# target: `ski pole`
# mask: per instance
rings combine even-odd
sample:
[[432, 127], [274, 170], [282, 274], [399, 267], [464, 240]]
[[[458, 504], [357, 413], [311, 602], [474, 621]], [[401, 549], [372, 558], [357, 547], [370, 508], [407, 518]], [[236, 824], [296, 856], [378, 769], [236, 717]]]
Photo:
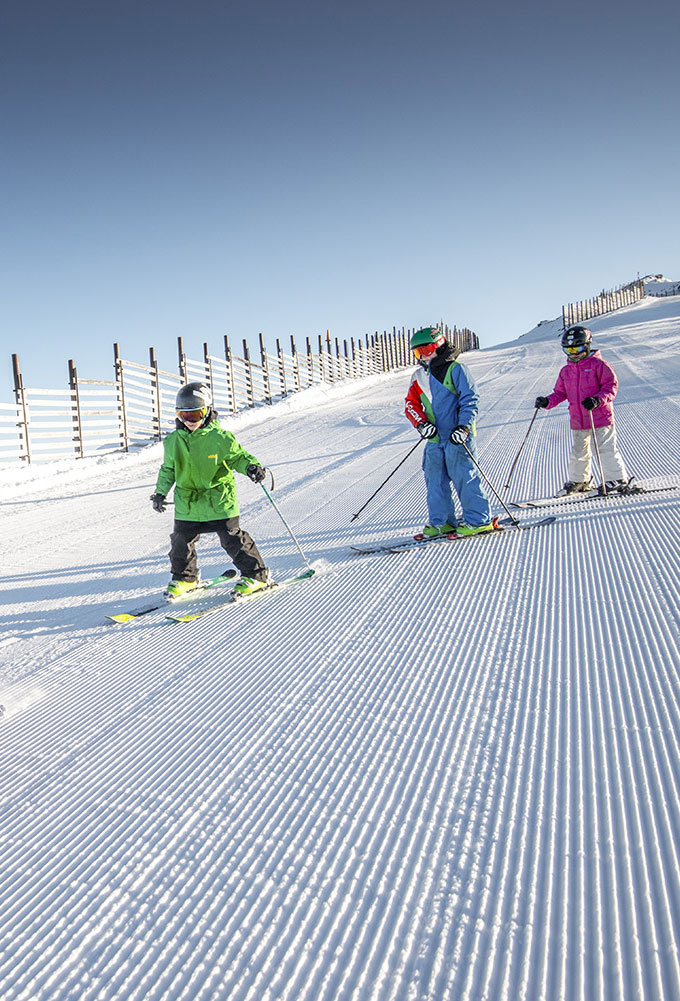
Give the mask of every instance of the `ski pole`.
[[513, 524], [519, 526], [519, 522], [511, 513], [481, 468], [479, 464], [465, 442], [462, 442], [463, 447], [475, 466], [506, 512]]
[[589, 410], [590, 423], [594, 441], [597, 458], [601, 479], [601, 490], [604, 497], [608, 496], [607, 492], [602, 463], [599, 450], [599, 446], [596, 434], [592, 410]]
[[370, 502], [412, 453], [421, 443], [424, 439], [420, 438], [399, 463], [362, 506], [357, 513], [352, 516], [350, 523], [356, 519], [363, 510], [367, 507]]
[[504, 487], [504, 491], [508, 489], [510, 485], [510, 481], [520, 456], [525, 445], [537, 416], [540, 408], [537, 407], [532, 418], [525, 436], [518, 452], [511, 466], [506, 483]]
[[[298, 550], [305, 564], [312, 573], [313, 575], [314, 571], [301, 548], [298, 541], [273, 498], [263, 483], [260, 483], [262, 489], [279, 516]], [[273, 481], [273, 474], [272, 476], [272, 483]]]

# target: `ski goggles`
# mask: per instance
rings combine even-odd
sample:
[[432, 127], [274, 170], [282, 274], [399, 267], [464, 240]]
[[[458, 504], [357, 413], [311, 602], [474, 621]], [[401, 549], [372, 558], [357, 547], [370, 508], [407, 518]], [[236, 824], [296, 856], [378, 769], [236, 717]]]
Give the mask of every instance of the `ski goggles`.
[[438, 344], [432, 343], [430, 344], [422, 345], [413, 348], [413, 353], [418, 360], [430, 358], [436, 353]]
[[579, 345], [577, 346], [567, 346], [563, 348], [565, 354], [571, 357], [575, 357], [586, 352], [586, 345]]
[[184, 422], [193, 423], [201, 421], [207, 416], [207, 408], [204, 408], [192, 410], [177, 410], [177, 415], [180, 420]]

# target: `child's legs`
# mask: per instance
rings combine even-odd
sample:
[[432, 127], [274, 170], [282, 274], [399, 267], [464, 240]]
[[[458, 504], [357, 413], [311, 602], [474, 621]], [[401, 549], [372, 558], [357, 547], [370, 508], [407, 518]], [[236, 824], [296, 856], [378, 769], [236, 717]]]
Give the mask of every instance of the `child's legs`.
[[201, 527], [199, 523], [174, 520], [174, 530], [170, 537], [171, 547], [169, 554], [171, 565], [172, 578], [176, 580], [197, 581], [197, 560], [195, 543], [201, 532]]
[[627, 480], [628, 478], [623, 460], [618, 450], [615, 426], [614, 424], [596, 429], [596, 434], [600, 457], [602, 462], [602, 475], [604, 480]]
[[455, 525], [455, 513], [449, 476], [446, 466], [444, 449], [435, 443], [428, 443], [425, 447], [422, 465], [426, 484], [428, 515], [429, 523], [436, 526], [441, 526], [448, 522]]
[[234, 517], [214, 524], [221, 544], [242, 576], [259, 579], [265, 579], [267, 575], [267, 569], [252, 537], [245, 531], [240, 528], [239, 517]]
[[588, 482], [591, 477], [591, 430], [572, 429], [572, 449], [569, 462], [568, 480], [574, 483]]
[[[448, 471], [461, 503], [463, 520], [473, 526], [488, 524], [492, 519], [490, 504], [476, 467], [462, 445], [457, 445], [450, 443], [447, 447], [446, 454]], [[473, 439], [468, 446], [473, 455], [476, 451]]]

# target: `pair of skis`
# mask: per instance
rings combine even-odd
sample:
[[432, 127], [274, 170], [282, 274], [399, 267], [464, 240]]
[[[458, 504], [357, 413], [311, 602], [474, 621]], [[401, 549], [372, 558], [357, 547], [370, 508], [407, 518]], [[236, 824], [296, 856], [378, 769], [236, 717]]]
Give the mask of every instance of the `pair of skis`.
[[166, 619], [176, 622], [187, 622], [194, 621], [205, 616], [222, 609], [225, 605], [247, 601], [275, 590], [279, 590], [284, 587], [310, 579], [314, 576], [315, 571], [310, 567], [297, 574], [270, 583], [248, 594], [241, 594], [237, 592], [233, 592], [223, 600], [218, 601], [205, 606], [189, 610], [184, 613], [178, 611], [166, 614]]
[[573, 493], [560, 496], [540, 498], [510, 503], [511, 508], [526, 509], [546, 507], [563, 504], [573, 504], [597, 499], [618, 498], [624, 498], [665, 492], [679, 489], [676, 485], [647, 488], [636, 485], [627, 489], [611, 491], [605, 495], [598, 490], [581, 493]]
[[497, 536], [500, 532], [505, 533], [517, 531], [526, 531], [551, 524], [556, 521], [556, 516], [551, 515], [529, 524], [520, 524], [509, 519], [498, 522], [493, 530], [475, 534], [462, 536], [452, 533], [430, 537], [421, 535], [380, 542], [351, 546], [354, 551], [364, 555], [385, 552], [396, 553], [408, 550], [422, 548], [431, 544], [468, 542]]
[[[222, 574], [202, 581], [196, 587], [179, 598], [171, 599], [162, 595], [138, 606], [105, 616], [111, 621], [121, 624], [125, 624], [150, 613], [164, 608], [187, 604], [200, 597], [204, 597], [204, 592], [219, 588], [235, 579], [238, 575], [236, 570], [230, 569]], [[223, 597], [214, 602], [189, 609], [185, 612], [179, 610], [168, 612], [164, 618], [174, 622], [186, 622], [193, 621], [220, 609], [226, 605], [247, 600], [294, 583], [310, 579], [314, 574], [314, 570], [310, 568], [297, 574], [271, 583], [248, 594], [241, 594], [230, 591]]]

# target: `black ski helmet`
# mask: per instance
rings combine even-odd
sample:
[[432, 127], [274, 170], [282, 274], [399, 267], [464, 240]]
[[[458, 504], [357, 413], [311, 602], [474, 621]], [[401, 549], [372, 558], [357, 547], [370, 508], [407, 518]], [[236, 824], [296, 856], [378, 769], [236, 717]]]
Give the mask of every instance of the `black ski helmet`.
[[570, 347], [589, 347], [592, 337], [590, 329], [579, 325], [575, 325], [569, 327], [564, 333], [562, 337], [561, 342], [563, 348]]
[[208, 409], [212, 406], [212, 398], [210, 390], [206, 384], [199, 382], [191, 382], [181, 387], [176, 396], [176, 409], [184, 411], [196, 410], [205, 408]]
[[562, 349], [569, 360], [576, 362], [588, 356], [591, 351], [591, 345], [592, 335], [590, 329], [579, 325], [573, 325], [566, 330], [562, 336], [561, 341]]

